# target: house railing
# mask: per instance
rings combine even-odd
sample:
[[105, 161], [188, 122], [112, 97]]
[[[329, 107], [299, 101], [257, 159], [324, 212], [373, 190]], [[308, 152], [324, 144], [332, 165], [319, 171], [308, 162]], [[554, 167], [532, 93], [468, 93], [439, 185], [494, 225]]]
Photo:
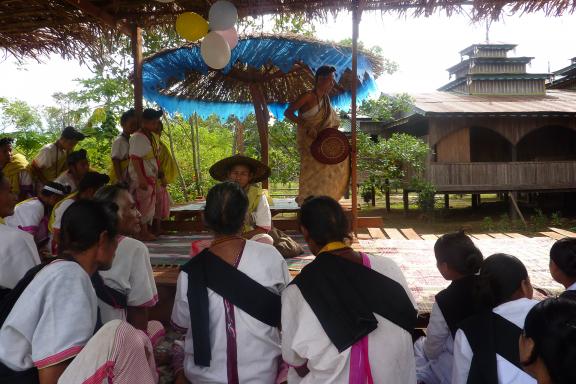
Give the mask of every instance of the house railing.
[[576, 161], [554, 161], [552, 162], [485, 162], [463, 163], [429, 163], [426, 169], [426, 179], [432, 183], [439, 192], [503, 191], [516, 190], [534, 191], [541, 190], [557, 190], [576, 189]]

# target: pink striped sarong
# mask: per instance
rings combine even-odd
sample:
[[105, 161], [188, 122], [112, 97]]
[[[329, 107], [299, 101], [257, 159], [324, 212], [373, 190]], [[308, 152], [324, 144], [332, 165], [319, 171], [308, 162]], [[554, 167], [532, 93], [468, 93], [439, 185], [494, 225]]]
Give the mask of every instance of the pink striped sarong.
[[134, 384], [156, 384], [158, 380], [152, 347], [149, 337], [143, 332], [120, 320], [112, 320], [104, 325], [90, 340], [82, 350], [72, 361], [58, 381], [59, 384]]

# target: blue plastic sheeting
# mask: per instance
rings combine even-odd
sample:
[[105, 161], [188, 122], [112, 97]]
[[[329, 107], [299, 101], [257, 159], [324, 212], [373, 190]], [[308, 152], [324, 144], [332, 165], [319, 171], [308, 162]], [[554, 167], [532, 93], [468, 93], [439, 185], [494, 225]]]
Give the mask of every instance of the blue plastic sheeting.
[[[146, 99], [157, 104], [170, 114], [180, 113], [185, 119], [196, 113], [204, 119], [215, 113], [222, 121], [233, 115], [242, 120], [255, 111], [252, 103], [212, 102], [180, 98], [161, 94], [159, 90], [166, 87], [168, 79], [183, 80], [187, 71], [196, 71], [207, 75], [209, 69], [201, 57], [199, 45], [185, 46], [145, 62], [143, 66], [143, 94]], [[296, 62], [302, 62], [310, 67], [313, 72], [321, 65], [333, 65], [336, 69], [335, 77], [338, 81], [346, 69], [351, 69], [352, 63], [351, 49], [344, 49], [325, 44], [271, 37], [242, 39], [233, 50], [230, 62], [222, 71], [227, 74], [235, 62], [239, 61], [255, 68], [271, 63], [284, 72], [288, 72]], [[371, 65], [367, 57], [358, 53], [358, 78], [364, 80], [357, 89], [357, 101], [363, 100], [377, 89]], [[351, 102], [351, 95], [349, 91], [336, 96], [331, 99], [333, 106], [339, 109], [349, 110]], [[283, 120], [287, 104], [270, 102], [267, 107], [277, 120]]]

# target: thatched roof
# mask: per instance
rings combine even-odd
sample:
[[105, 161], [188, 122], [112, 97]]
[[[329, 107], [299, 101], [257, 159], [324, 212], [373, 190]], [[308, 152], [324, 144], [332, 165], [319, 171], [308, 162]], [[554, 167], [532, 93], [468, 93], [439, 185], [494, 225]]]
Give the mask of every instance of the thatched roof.
[[[57, 53], [70, 57], [82, 58], [85, 49], [95, 50], [97, 42], [96, 36], [102, 33], [122, 31], [126, 34], [130, 23], [135, 23], [145, 28], [161, 25], [172, 25], [177, 15], [184, 11], [193, 11], [206, 16], [212, 1], [202, 0], [177, 0], [172, 3], [165, 4], [152, 0], [1, 0], [0, 5], [0, 47], [19, 57], [35, 57], [49, 53]], [[429, 14], [436, 9], [444, 10], [449, 13], [460, 11], [462, 4], [473, 5], [475, 18], [498, 17], [506, 5], [510, 4], [512, 12], [528, 12], [543, 11], [550, 15], [559, 15], [566, 12], [573, 12], [576, 8], [576, 0], [518, 0], [514, 1], [496, 0], [361, 0], [363, 9], [399, 12], [417, 15]], [[352, 0], [231, 0], [237, 7], [241, 16], [286, 13], [299, 13], [311, 18], [322, 16], [331, 11], [335, 12], [352, 7]]]
[[[347, 109], [350, 103], [350, 92], [354, 78], [351, 72], [351, 47], [295, 35], [261, 35], [241, 37], [237, 47], [233, 49], [230, 64], [222, 70], [213, 70], [207, 67], [201, 58], [199, 44], [187, 44], [182, 47], [164, 50], [145, 59], [143, 65], [143, 79], [144, 95], [148, 100], [156, 102], [170, 113], [177, 112], [185, 116], [197, 113], [204, 117], [214, 113], [223, 118], [233, 115], [241, 119], [253, 110], [253, 86], [261, 90], [263, 99], [276, 117], [281, 119], [287, 104], [314, 87], [314, 72], [320, 65], [333, 65], [336, 70], [335, 77], [337, 84], [330, 96], [334, 106]], [[377, 88], [373, 80], [383, 73], [382, 57], [361, 49], [358, 54], [358, 74], [357, 85], [359, 100]]]

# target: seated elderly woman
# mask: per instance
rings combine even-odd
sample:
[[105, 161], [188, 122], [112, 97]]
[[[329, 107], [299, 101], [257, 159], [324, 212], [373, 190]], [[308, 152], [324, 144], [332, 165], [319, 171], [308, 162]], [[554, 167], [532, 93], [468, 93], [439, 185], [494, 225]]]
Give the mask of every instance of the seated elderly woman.
[[306, 267], [282, 293], [282, 356], [291, 367], [288, 374], [288, 383], [416, 383], [416, 377], [411, 333], [416, 321], [415, 305], [402, 272], [391, 259], [355, 252], [345, 244], [349, 230], [348, 221], [342, 208], [333, 198], [323, 196], [306, 200], [301, 207], [299, 218], [300, 229], [316, 259]]
[[280, 353], [280, 294], [290, 280], [286, 263], [278, 251], [272, 246], [243, 238], [241, 234], [248, 205], [248, 199], [238, 183], [224, 182], [213, 187], [208, 194], [204, 213], [206, 223], [215, 236], [211, 245], [189, 261], [183, 268], [178, 278], [172, 321], [174, 325], [187, 331], [184, 348], [185, 352], [184, 373], [187, 379], [194, 383], [273, 383], [276, 379]]

